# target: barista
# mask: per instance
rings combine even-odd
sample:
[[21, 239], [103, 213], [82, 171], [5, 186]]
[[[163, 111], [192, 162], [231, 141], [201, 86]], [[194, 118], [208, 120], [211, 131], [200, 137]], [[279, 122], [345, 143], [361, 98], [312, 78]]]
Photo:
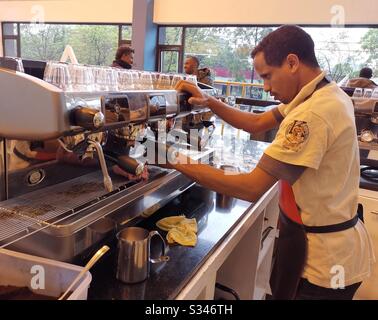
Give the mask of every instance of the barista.
[[192, 96], [188, 101], [193, 104], [206, 106], [228, 123], [250, 133], [257, 133], [279, 127], [277, 135], [253, 171], [247, 174], [225, 175], [222, 171], [208, 165], [191, 163], [189, 159], [179, 154], [170, 167], [180, 171], [202, 185], [215, 191], [249, 201], [255, 202], [278, 181], [280, 189], [280, 234], [271, 282], [274, 299], [351, 299], [361, 283], [371, 272], [371, 263], [374, 259], [367, 232], [357, 213], [357, 206], [359, 182], [359, 154], [354, 119], [353, 106], [350, 100], [334, 82], [330, 82], [319, 66], [314, 51], [314, 42], [306, 32], [297, 26], [282, 26], [265, 37], [252, 53], [254, 67], [264, 82], [264, 90], [282, 102], [276, 109], [260, 114], [247, 113], [233, 108], [203, 93], [193, 83], [182, 81], [177, 85], [177, 89], [189, 92]]

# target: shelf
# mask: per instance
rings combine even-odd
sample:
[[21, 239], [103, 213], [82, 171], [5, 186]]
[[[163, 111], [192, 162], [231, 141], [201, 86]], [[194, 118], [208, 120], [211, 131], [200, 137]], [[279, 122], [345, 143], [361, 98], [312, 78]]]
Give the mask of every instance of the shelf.
[[264, 260], [266, 258], [269, 251], [274, 244], [275, 239], [275, 235], [276, 231], [274, 230], [272, 230], [270, 234], [268, 236], [263, 243], [263, 247], [260, 251], [258, 259], [258, 263], [257, 268], [258, 270]]

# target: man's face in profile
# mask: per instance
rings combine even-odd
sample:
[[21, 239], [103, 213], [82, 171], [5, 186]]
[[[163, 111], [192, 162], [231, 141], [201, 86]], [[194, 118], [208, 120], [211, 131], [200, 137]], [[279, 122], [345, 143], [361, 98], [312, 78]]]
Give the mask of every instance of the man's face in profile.
[[133, 65], [134, 54], [135, 53], [131, 52], [130, 53], [126, 55], [127, 54], [122, 55], [121, 60], [131, 65]]
[[193, 74], [197, 66], [196, 65], [195, 61], [193, 59], [189, 58], [188, 57], [185, 61], [184, 66], [184, 70], [186, 74]]
[[266, 63], [265, 57], [263, 52], [258, 52], [255, 57], [253, 62], [255, 69], [260, 76], [264, 82], [264, 91], [269, 92], [271, 96], [274, 96], [275, 100], [278, 100], [286, 104], [292, 101], [298, 92], [298, 73], [294, 71], [292, 67], [290, 67], [289, 63], [286, 58], [280, 66], [271, 66]]

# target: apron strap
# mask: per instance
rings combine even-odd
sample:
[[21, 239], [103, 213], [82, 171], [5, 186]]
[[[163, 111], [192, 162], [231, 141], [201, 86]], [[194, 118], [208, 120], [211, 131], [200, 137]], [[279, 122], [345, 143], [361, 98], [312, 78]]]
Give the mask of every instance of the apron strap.
[[357, 223], [359, 219], [358, 213], [355, 217], [347, 221], [340, 223], [331, 225], [321, 226], [308, 226], [304, 225], [305, 231], [308, 233], [329, 233], [342, 231], [354, 227]]

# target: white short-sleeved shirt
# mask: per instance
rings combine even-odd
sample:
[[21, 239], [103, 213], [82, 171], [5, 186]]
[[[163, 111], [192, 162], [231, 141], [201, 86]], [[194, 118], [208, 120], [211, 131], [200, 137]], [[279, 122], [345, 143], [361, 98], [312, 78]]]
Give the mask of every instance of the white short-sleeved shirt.
[[[296, 202], [299, 208], [303, 223], [308, 226], [319, 226], [337, 224], [351, 219], [356, 215], [358, 203], [359, 174], [359, 151], [355, 125], [353, 104], [348, 96], [333, 82], [315, 91], [316, 86], [325, 76], [324, 71], [301, 90], [292, 102], [286, 105], [282, 104], [278, 108], [284, 118], [281, 123], [275, 139], [270, 146], [266, 149], [265, 154], [284, 163], [306, 167], [305, 171], [292, 186]], [[363, 224], [360, 220], [355, 227], [339, 232], [319, 234], [308, 233], [308, 254], [303, 276], [312, 283], [324, 287], [332, 287], [331, 281], [336, 271], [345, 270], [345, 286], [361, 281], [370, 274], [372, 264], [375, 260], [370, 239]]]

